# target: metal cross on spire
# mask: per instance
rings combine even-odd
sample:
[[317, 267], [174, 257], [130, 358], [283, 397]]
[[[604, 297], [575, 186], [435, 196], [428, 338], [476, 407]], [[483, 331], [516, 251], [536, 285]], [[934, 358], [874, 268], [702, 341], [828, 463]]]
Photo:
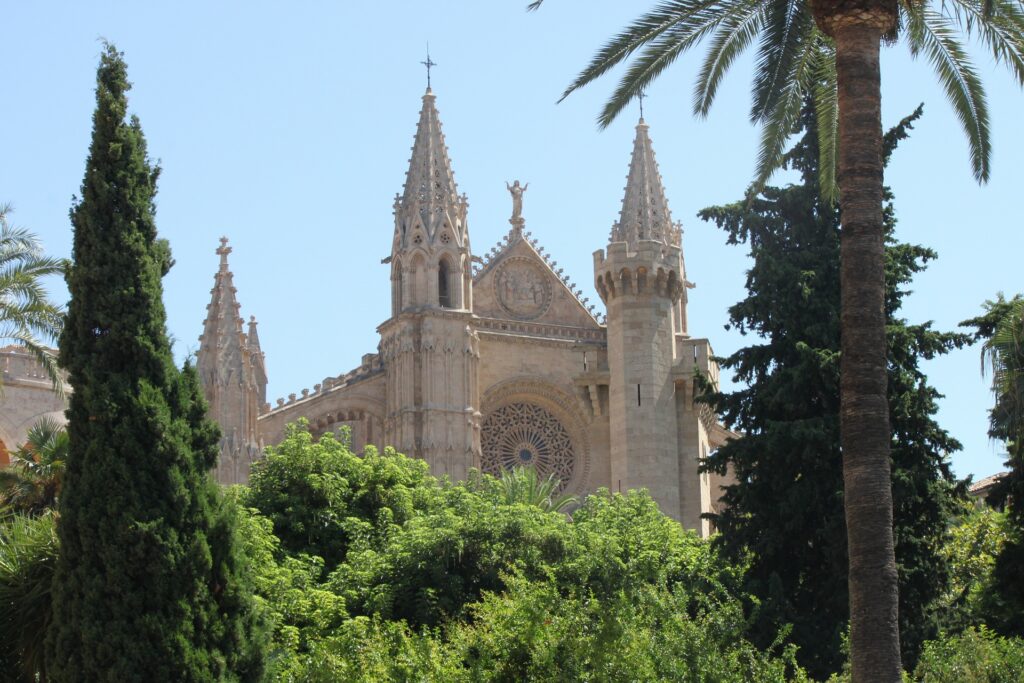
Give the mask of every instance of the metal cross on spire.
[[429, 42], [427, 45], [427, 56], [426, 60], [421, 62], [426, 68], [427, 72], [428, 89], [432, 88], [431, 87], [431, 67], [438, 65], [431, 60], [429, 53]]
[[639, 102], [640, 115], [640, 119], [643, 119], [643, 102], [646, 96], [646, 93], [644, 89], [641, 89], [637, 95]]

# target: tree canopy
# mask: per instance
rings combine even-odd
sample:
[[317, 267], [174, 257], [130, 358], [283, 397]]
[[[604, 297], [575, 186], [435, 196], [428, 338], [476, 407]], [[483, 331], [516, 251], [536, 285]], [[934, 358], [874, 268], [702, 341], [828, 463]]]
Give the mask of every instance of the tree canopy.
[[[840, 211], [818, 193], [816, 117], [810, 106], [801, 120], [799, 141], [786, 156], [787, 166], [800, 174], [800, 182], [782, 188], [767, 186], [757, 196], [700, 212], [726, 232], [730, 244], [748, 244], [753, 262], [746, 278], [747, 297], [730, 308], [730, 324], [756, 338], [721, 361], [724, 368], [733, 370], [742, 388], [706, 397], [726, 422], [744, 436], [722, 446], [709, 460], [711, 470], [734, 473], [736, 480], [724, 493], [725, 510], [712, 517], [721, 533], [718, 543], [733, 562], [751, 558], [746, 587], [760, 599], [759, 620], [771, 626], [756, 642], [766, 643], [783, 623], [791, 623], [801, 662], [816, 676], [836, 672], [844, 658], [842, 642], [848, 623], [846, 530], [839, 434], [840, 275], [839, 258]], [[937, 633], [936, 601], [945, 591], [946, 567], [940, 551], [956, 493], [946, 456], [961, 446], [934, 421], [939, 395], [928, 383], [920, 362], [967, 343], [966, 335], [937, 332], [927, 323], [914, 325], [897, 316], [910, 279], [937, 255], [929, 249], [894, 241], [895, 215], [890, 194], [886, 210], [886, 258], [889, 401], [892, 430], [892, 478], [895, 506], [894, 524], [900, 587], [900, 618], [905, 663], [911, 668], [923, 640]], [[887, 154], [908, 132], [920, 109], [887, 135]]]

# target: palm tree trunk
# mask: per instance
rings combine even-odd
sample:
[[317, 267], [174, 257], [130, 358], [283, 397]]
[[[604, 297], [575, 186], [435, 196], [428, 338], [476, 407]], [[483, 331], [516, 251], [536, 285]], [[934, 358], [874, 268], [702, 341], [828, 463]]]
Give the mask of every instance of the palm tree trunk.
[[893, 517], [890, 466], [890, 435], [887, 390], [887, 354], [884, 301], [883, 177], [879, 51], [884, 22], [864, 19], [863, 13], [835, 21], [831, 26], [836, 48], [839, 113], [839, 181], [842, 222], [841, 239], [841, 443], [843, 455], [845, 510], [848, 535], [851, 663], [854, 683], [899, 683], [901, 675], [898, 617], [898, 592], [892, 523]]

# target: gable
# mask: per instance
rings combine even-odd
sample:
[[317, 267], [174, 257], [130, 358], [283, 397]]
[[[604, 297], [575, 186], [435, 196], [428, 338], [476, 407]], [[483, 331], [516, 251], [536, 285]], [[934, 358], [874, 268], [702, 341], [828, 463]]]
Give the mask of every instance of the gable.
[[474, 279], [473, 312], [480, 317], [523, 321], [589, 328], [600, 328], [599, 324], [576, 295], [529, 242], [517, 235], [502, 251], [490, 260]]

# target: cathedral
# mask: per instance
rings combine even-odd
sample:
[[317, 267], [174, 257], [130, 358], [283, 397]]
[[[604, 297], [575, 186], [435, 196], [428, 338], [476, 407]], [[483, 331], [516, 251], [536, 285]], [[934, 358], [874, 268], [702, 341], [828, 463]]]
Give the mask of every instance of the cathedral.
[[584, 301], [526, 231], [521, 202], [528, 185], [509, 185], [513, 206], [509, 232], [498, 247], [481, 257], [471, 250], [467, 198], [458, 191], [432, 90], [424, 94], [405, 186], [394, 202], [394, 232], [390, 257], [391, 311], [382, 313], [377, 351], [363, 355], [358, 367], [270, 405], [266, 400], [267, 372], [254, 318], [244, 331], [228, 261], [227, 239], [217, 250], [220, 260], [197, 354], [197, 367], [213, 416], [224, 429], [217, 477], [222, 483], [244, 483], [264, 447], [282, 440], [286, 425], [306, 417], [314, 434], [350, 427], [353, 450], [386, 446], [427, 461], [433, 474], [460, 481], [474, 468], [493, 474], [518, 465], [535, 467], [543, 477], [553, 473], [566, 493], [583, 494], [605, 487], [613, 491], [646, 487], [665, 513], [706, 537], [710, 523], [700, 516], [717, 508], [722, 478], [698, 471], [701, 460], [731, 436], [707, 406], [693, 401], [702, 378], [717, 386], [719, 371], [707, 339], [690, 336], [686, 314], [688, 290], [679, 225], [672, 220], [644, 118], [637, 125], [621, 212], [605, 247], [593, 252], [594, 282], [605, 308], [603, 316]]

